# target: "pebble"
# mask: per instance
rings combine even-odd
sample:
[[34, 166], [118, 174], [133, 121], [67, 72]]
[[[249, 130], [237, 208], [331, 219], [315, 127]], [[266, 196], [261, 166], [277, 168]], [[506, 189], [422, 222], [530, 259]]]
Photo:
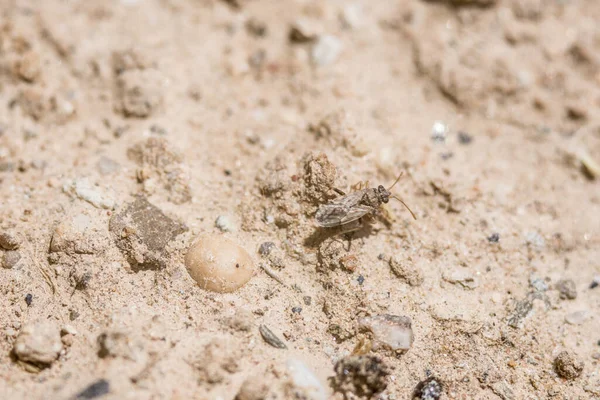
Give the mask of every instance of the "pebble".
[[126, 205], [120, 212], [113, 215], [109, 223], [109, 229], [117, 246], [135, 270], [144, 269], [159, 269], [164, 268], [169, 256], [165, 248], [170, 241], [188, 229], [185, 225], [166, 216], [159, 208], [148, 202], [146, 198], [140, 196], [133, 202]]
[[359, 321], [360, 327], [369, 330], [373, 333], [375, 341], [374, 348], [383, 346], [394, 351], [403, 351], [407, 350], [412, 346], [414, 339], [412, 328], [412, 323], [411, 319], [405, 316], [399, 316], [386, 314], [362, 318]]
[[326, 389], [312, 371], [301, 361], [297, 359], [289, 359], [286, 363], [286, 365], [292, 387], [293, 398], [311, 400], [325, 400], [328, 398]]
[[556, 287], [560, 294], [560, 299], [567, 299], [572, 300], [577, 298], [577, 294], [576, 285], [574, 281], [570, 279], [564, 279], [557, 282]]
[[322, 30], [318, 24], [313, 21], [305, 19], [297, 19], [292, 25], [289, 32], [288, 37], [291, 43], [307, 43], [315, 41], [320, 34]]
[[531, 275], [529, 279], [529, 283], [532, 288], [539, 292], [543, 292], [548, 290], [549, 289], [548, 285], [544, 280], [544, 279], [534, 276], [536, 275]]
[[343, 48], [342, 42], [334, 36], [330, 35], [325, 35], [319, 37], [313, 47], [311, 53], [312, 62], [317, 66], [326, 66], [335, 62], [338, 58]]
[[445, 142], [448, 131], [447, 127], [443, 122], [439, 121], [435, 121], [432, 127], [431, 132], [431, 137], [433, 141], [438, 142]]
[[589, 287], [590, 289], [594, 289], [600, 285], [600, 275], [596, 275], [598, 276], [595, 276], [592, 282]]
[[190, 275], [198, 284], [201, 288], [220, 293], [226, 293], [235, 291], [247, 283], [253, 275], [255, 270], [253, 261], [247, 252], [236, 243], [222, 236], [205, 234], [199, 237], [189, 249], [185, 257], [185, 265]]
[[3, 255], [1, 257], [1, 264], [3, 268], [10, 269], [14, 267], [18, 264], [21, 259], [21, 256], [19, 251], [5, 251]]
[[275, 243], [271, 242], [264, 242], [259, 246], [258, 253], [262, 256], [268, 256], [271, 252], [276, 246]]
[[492, 233], [487, 239], [489, 243], [498, 243], [500, 239], [500, 237], [499, 233]]
[[220, 230], [223, 232], [235, 232], [237, 229], [235, 224], [229, 216], [223, 215], [219, 215], [215, 221], [215, 226]]
[[539, 249], [541, 249], [545, 247], [545, 239], [538, 232], [532, 231], [531, 232], [527, 232], [525, 235], [525, 240], [528, 245], [531, 245]]
[[37, 368], [44, 368], [49, 366], [57, 359], [62, 348], [60, 333], [58, 326], [52, 320], [41, 320], [26, 324], [18, 335], [14, 345], [14, 354], [19, 360], [32, 365]]
[[413, 399], [424, 400], [439, 400], [443, 392], [443, 384], [438, 378], [434, 377], [430, 377], [418, 383], [413, 393]]
[[32, 294], [27, 294], [25, 297], [25, 301], [28, 307], [31, 306], [33, 299], [33, 298]]
[[459, 131], [458, 134], [458, 139], [459, 143], [463, 145], [467, 145], [471, 143], [473, 141], [473, 137], [469, 134], [463, 131]]
[[273, 347], [281, 349], [287, 349], [287, 345], [272, 332], [269, 328], [264, 325], [260, 325], [259, 327], [259, 331], [262, 337], [265, 341], [267, 343]]
[[100, 379], [95, 382], [91, 384], [75, 396], [75, 400], [82, 400], [93, 399], [108, 394], [110, 391], [110, 385], [108, 381], [104, 379]]
[[558, 354], [554, 361], [554, 368], [556, 372], [560, 377], [571, 380], [577, 378], [581, 375], [583, 371], [584, 365], [583, 361], [577, 359], [575, 355], [568, 351], [563, 351]]
[[584, 323], [587, 320], [588, 314], [586, 311], [581, 310], [566, 315], [565, 320], [568, 324], [573, 325], [580, 325]]
[[116, 200], [111, 196], [105, 193], [97, 186], [91, 184], [87, 178], [80, 178], [68, 183], [63, 186], [63, 191], [66, 193], [72, 194], [85, 201], [93, 205], [94, 207], [104, 209], [114, 209], [116, 205]]
[[18, 250], [21, 245], [23, 241], [19, 234], [15, 232], [11, 231], [7, 231], [0, 233], [0, 248], [7, 250]]
[[528, 298], [526, 298], [516, 303], [514, 310], [508, 318], [508, 325], [514, 328], [522, 328], [525, 320], [530, 314], [533, 308], [533, 302]]

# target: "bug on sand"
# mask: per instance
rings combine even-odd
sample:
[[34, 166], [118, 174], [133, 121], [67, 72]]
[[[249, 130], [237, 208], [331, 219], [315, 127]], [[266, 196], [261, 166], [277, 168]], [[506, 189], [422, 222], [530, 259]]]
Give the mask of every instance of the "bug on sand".
[[321, 227], [337, 227], [347, 225], [365, 216], [370, 215], [374, 216], [381, 212], [381, 208], [382, 204], [388, 203], [390, 198], [394, 198], [402, 203], [416, 221], [416, 216], [403, 200], [393, 195], [390, 191], [402, 177], [403, 173], [401, 173], [393, 184], [387, 190], [382, 184], [375, 188], [369, 188], [358, 190], [349, 194], [345, 194], [341, 191], [336, 189], [342, 196], [327, 204], [321, 205], [316, 214], [317, 225]]

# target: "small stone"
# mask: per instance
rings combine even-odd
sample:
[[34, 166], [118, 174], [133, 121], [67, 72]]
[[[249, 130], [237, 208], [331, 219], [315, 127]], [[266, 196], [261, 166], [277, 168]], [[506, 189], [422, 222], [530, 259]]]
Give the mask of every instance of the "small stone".
[[290, 42], [295, 43], [305, 43], [314, 42], [322, 31], [318, 25], [309, 20], [305, 19], [298, 19], [291, 27], [288, 36]]
[[52, 320], [42, 320], [26, 324], [18, 335], [14, 345], [14, 354], [19, 360], [32, 365], [37, 368], [41, 369], [49, 366], [57, 359], [62, 348], [60, 333], [58, 326]]
[[23, 241], [19, 234], [15, 232], [11, 231], [5, 231], [0, 234], [0, 248], [7, 250], [18, 250], [21, 245]]
[[317, 66], [326, 66], [335, 62], [338, 58], [343, 48], [342, 42], [336, 37], [329, 35], [323, 35], [325, 36], [320, 36], [312, 48], [311, 55], [312, 62]]
[[265, 242], [261, 244], [258, 250], [258, 253], [262, 256], [268, 256], [271, 252], [276, 246], [275, 243], [271, 242]]
[[499, 233], [492, 233], [487, 239], [489, 243], [498, 243], [500, 239], [500, 237]]
[[525, 234], [525, 240], [527, 244], [532, 246], [538, 249], [541, 249], [545, 247], [545, 240], [542, 235], [537, 232], [534, 231], [530, 231]]
[[463, 145], [467, 145], [471, 143], [473, 140], [472, 136], [469, 134], [463, 131], [459, 131], [458, 134], [458, 139], [459, 143]]
[[64, 192], [74, 195], [98, 208], [107, 209], [112, 209], [116, 206], [116, 202], [113, 196], [107, 194], [98, 186], [91, 184], [87, 178], [80, 178], [66, 184], [63, 188]]
[[535, 290], [539, 292], [544, 292], [548, 290], [549, 289], [548, 285], [544, 280], [544, 279], [531, 275], [529, 281], [530, 286]]
[[582, 311], [577, 311], [566, 315], [565, 320], [568, 324], [573, 325], [579, 325], [583, 324], [586, 320], [589, 314], [585, 311], [581, 310]]
[[215, 221], [215, 226], [220, 230], [223, 232], [233, 232], [237, 231], [235, 223], [233, 222], [229, 216], [223, 215], [219, 215]]
[[600, 275], [596, 275], [598, 276], [595, 276], [592, 282], [589, 287], [590, 289], [594, 289], [600, 285]]
[[409, 349], [414, 341], [414, 337], [412, 329], [412, 323], [411, 319], [405, 316], [399, 316], [386, 314], [362, 318], [359, 321], [360, 327], [370, 330], [374, 336], [374, 348], [381, 347], [389, 348], [394, 351], [405, 351]]
[[366, 355], [360, 356], [348, 356], [337, 361], [335, 365], [334, 370], [336, 375], [330, 378], [330, 382], [335, 391], [340, 393], [347, 398], [354, 398], [355, 395], [361, 398], [373, 398], [387, 388], [387, 377], [389, 374], [388, 369], [378, 357]]
[[165, 266], [169, 256], [165, 249], [168, 243], [183, 232], [187, 231], [187, 227], [183, 224], [175, 221], [167, 216], [158, 208], [150, 203], [143, 197], [138, 197], [135, 201], [126, 205], [122, 211], [113, 215], [109, 223], [109, 229], [117, 246], [134, 269], [160, 269]]
[[291, 309], [292, 313], [295, 313], [300, 314], [302, 311], [302, 307], [294, 307]]
[[190, 275], [198, 284], [203, 289], [221, 293], [231, 292], [235, 291], [247, 283], [253, 275], [255, 270], [253, 260], [243, 248], [234, 242], [219, 235], [201, 235], [189, 249], [185, 257], [185, 265]]
[[577, 293], [576, 286], [574, 281], [570, 279], [566, 279], [564, 280], [560, 280], [556, 285], [557, 290], [559, 291], [561, 300], [567, 299], [572, 300], [577, 298]]
[[448, 131], [447, 127], [444, 123], [440, 121], [436, 121], [433, 125], [431, 131], [431, 137], [433, 141], [438, 142], [445, 142]]
[[324, 400], [328, 399], [327, 391], [315, 375], [302, 361], [295, 359], [289, 359], [286, 364], [287, 369], [290, 380], [290, 387], [288, 390], [288, 398], [310, 400]]
[[362, 286], [365, 280], [364, 276], [363, 275], [359, 275], [357, 279], [357, 282]]
[[5, 251], [2, 257], [2, 267], [8, 269], [14, 268], [19, 262], [21, 260], [21, 256], [19, 251]]
[[104, 379], [100, 379], [87, 387], [82, 391], [78, 393], [75, 397], [76, 400], [82, 400], [93, 399], [110, 393], [110, 385], [108, 381]]
[[515, 308], [511, 314], [508, 318], [508, 325], [514, 328], [522, 328], [525, 320], [530, 314], [533, 308], [533, 302], [528, 298], [526, 298], [516, 303]]
[[303, 301], [306, 306], [310, 306], [312, 304], [312, 300], [311, 296], [304, 296], [303, 299]]
[[439, 400], [443, 392], [443, 384], [438, 378], [434, 377], [430, 377], [418, 383], [413, 393], [413, 399], [418, 400]]
[[273, 347], [280, 349], [287, 349], [287, 345], [272, 332], [269, 328], [264, 325], [260, 325], [259, 327], [259, 331], [262, 337], [265, 341], [267, 343]]
[[27, 294], [25, 297], [25, 301], [28, 307], [31, 306], [33, 299], [33, 298], [32, 294]]
[[584, 365], [583, 361], [577, 359], [571, 352], [567, 351], [563, 351], [554, 359], [554, 368], [558, 375], [563, 378], [571, 380], [577, 378], [581, 375], [583, 371]]

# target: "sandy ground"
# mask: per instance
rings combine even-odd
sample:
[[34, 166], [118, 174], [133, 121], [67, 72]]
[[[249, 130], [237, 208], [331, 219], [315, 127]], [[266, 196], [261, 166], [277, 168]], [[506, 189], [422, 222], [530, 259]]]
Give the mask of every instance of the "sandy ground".
[[[597, 163], [600, 158], [600, 8], [596, 1], [506, 0], [453, 1], [183, 0], [60, 1], [3, 0], [0, 9], [0, 399], [104, 398], [109, 399], [408, 399], [600, 399], [600, 195]], [[188, 246], [203, 232], [225, 236], [249, 252], [252, 278], [232, 294], [206, 291], [190, 277], [184, 261]], [[315, 228], [315, 211], [361, 181], [389, 187], [401, 170], [406, 173], [392, 191], [413, 209], [417, 221], [394, 199], [352, 235]]]

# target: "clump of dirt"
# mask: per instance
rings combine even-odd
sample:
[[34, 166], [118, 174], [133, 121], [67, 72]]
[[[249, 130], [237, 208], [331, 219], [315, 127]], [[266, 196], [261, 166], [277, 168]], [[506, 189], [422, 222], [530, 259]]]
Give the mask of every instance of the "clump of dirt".
[[387, 378], [389, 372], [384, 364], [379, 358], [372, 356], [349, 356], [337, 362], [334, 368], [336, 375], [331, 379], [331, 383], [335, 390], [343, 394], [345, 399], [367, 399], [372, 398], [383, 391], [387, 386]]

